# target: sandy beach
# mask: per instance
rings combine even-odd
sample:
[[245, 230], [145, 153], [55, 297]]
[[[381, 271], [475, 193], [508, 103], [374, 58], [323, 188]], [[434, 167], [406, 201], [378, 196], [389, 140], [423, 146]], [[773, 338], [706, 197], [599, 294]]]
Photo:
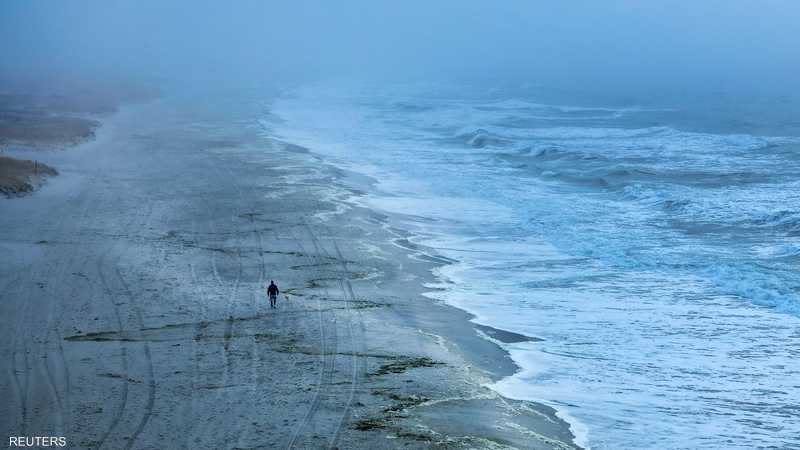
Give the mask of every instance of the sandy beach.
[[800, 77], [799, 1], [759, 2], [486, 2], [262, 1], [202, 2], [181, 0], [59, 1], [3, 0], [0, 11], [0, 447], [102, 450], [399, 449], [717, 450], [800, 449]]
[[[103, 119], [93, 139], [65, 151], [38, 156], [60, 172], [31, 196], [0, 200], [0, 297], [2, 369], [0, 376], [0, 433], [6, 443], [9, 436], [65, 436], [68, 449], [481, 448], [557, 449], [575, 448], [567, 425], [547, 406], [503, 398], [484, 386], [518, 369], [492, 339], [513, 343], [530, 338], [470, 323], [468, 314], [422, 296], [432, 268], [448, 262], [429, 250], [408, 244], [406, 232], [393, 226], [392, 217], [358, 206], [352, 201], [370, 189], [371, 180], [332, 167], [310, 151], [272, 137], [254, 119], [266, 107], [253, 99], [169, 98], [123, 108]], [[264, 290], [272, 279], [282, 290], [276, 309], [270, 309]]]

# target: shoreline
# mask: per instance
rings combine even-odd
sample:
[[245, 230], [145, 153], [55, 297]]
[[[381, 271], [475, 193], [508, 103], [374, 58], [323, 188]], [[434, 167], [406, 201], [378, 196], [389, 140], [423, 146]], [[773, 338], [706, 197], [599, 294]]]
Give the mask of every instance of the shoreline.
[[[477, 333], [467, 312], [422, 297], [431, 268], [442, 260], [415, 260], [408, 249], [397, 245], [387, 216], [347, 201], [362, 194], [353, 178], [306, 150], [268, 138], [253, 126], [252, 98], [213, 105], [169, 98], [125, 109], [104, 121], [97, 138], [62, 155], [69, 186], [50, 183], [36, 195], [3, 205], [8, 211], [0, 223], [9, 232], [0, 243], [0, 253], [24, 255], [0, 267], [5, 325], [3, 356], [11, 364], [0, 382], [0, 393], [12, 400], [2, 407], [1, 431], [10, 435], [26, 430], [66, 434], [71, 448], [87, 448], [108, 445], [216, 448], [220, 445], [348, 448], [445, 447], [574, 448], [569, 432], [550, 407], [501, 397], [484, 385], [517, 369], [501, 348]], [[265, 306], [260, 290], [273, 278], [287, 295], [274, 311]], [[50, 362], [23, 365], [25, 359]], [[46, 216], [58, 218], [48, 226]]]
[[[588, 442], [588, 431], [586, 425], [573, 416], [567, 408], [551, 404], [545, 400], [517, 397], [504, 393], [497, 387], [498, 383], [526, 371], [513, 357], [511, 349], [506, 345], [527, 342], [544, 342], [542, 338], [522, 334], [484, 323], [479, 322], [479, 315], [465, 306], [450, 302], [437, 296], [437, 292], [447, 290], [447, 285], [455, 283], [439, 270], [460, 262], [438, 252], [435, 248], [419, 242], [415, 242], [414, 238], [429, 239], [403, 227], [403, 221], [415, 221], [414, 217], [408, 218], [401, 214], [378, 208], [369, 207], [366, 202], [358, 201], [359, 197], [371, 195], [371, 187], [375, 182], [371, 175], [357, 172], [346, 166], [339, 166], [335, 163], [330, 163], [339, 170], [350, 174], [350, 178], [357, 180], [351, 187], [356, 194], [349, 207], [362, 208], [380, 214], [385, 221], [382, 226], [393, 238], [389, 239], [393, 246], [417, 260], [427, 274], [427, 280], [421, 280], [416, 284], [422, 288], [414, 291], [413, 295], [451, 310], [453, 316], [473, 329], [476, 336], [490, 344], [485, 347], [471, 348], [469, 344], [458, 349], [466, 358], [482, 368], [489, 376], [490, 381], [482, 384], [505, 399], [527, 402], [552, 409], [554, 413], [568, 428], [572, 436], [572, 441], [576, 448], [590, 448]], [[486, 369], [493, 366], [493, 370]]]
[[[565, 411], [557, 409], [542, 402], [505, 397], [491, 385], [523, 370], [513, 359], [508, 349], [504, 348], [502, 344], [524, 342], [536, 342], [542, 339], [474, 322], [477, 317], [473, 312], [429, 295], [439, 289], [430, 287], [447, 281], [437, 273], [437, 269], [459, 262], [440, 254], [433, 248], [414, 242], [415, 233], [403, 228], [401, 215], [386, 210], [374, 209], [359, 201], [359, 197], [370, 196], [370, 185], [375, 182], [370, 175], [354, 172], [350, 168], [340, 167], [333, 163], [334, 167], [347, 174], [345, 180], [358, 180], [349, 187], [353, 192], [353, 197], [345, 201], [350, 209], [363, 209], [369, 214], [379, 214], [382, 229], [390, 236], [381, 242], [387, 242], [420, 267], [413, 270], [418, 279], [414, 281], [413, 293], [408, 295], [422, 302], [432, 302], [420, 308], [441, 308], [444, 316], [432, 329], [421, 330], [440, 341], [444, 340], [453, 346], [449, 348], [471, 363], [476, 371], [481, 372], [479, 384], [507, 401], [520, 401], [546, 414], [555, 414], [572, 433], [584, 426]], [[451, 322], [459, 322], [469, 328], [469, 332], [454, 329], [462, 326]], [[579, 444], [573, 443], [571, 448], [582, 448]], [[560, 448], [561, 443], [556, 443], [553, 448]], [[573, 442], [577, 436], [571, 435]]]

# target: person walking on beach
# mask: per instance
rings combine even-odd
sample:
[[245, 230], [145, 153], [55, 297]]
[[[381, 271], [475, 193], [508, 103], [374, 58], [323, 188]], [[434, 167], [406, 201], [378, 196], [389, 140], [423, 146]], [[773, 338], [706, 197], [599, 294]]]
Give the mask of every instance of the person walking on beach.
[[275, 309], [276, 305], [277, 297], [279, 293], [279, 290], [277, 286], [274, 281], [271, 281], [270, 285], [268, 286], [267, 291], [269, 297], [270, 303], [270, 307]]

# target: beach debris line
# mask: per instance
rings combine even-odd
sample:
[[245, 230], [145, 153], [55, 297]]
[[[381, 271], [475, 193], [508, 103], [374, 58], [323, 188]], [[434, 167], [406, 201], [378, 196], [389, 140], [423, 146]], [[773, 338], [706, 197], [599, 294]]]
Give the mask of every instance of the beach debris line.
[[375, 376], [380, 376], [392, 373], [396, 374], [403, 373], [412, 368], [428, 368], [440, 365], [444, 365], [444, 363], [436, 361], [428, 357], [407, 357], [384, 364], [375, 372], [370, 375]]

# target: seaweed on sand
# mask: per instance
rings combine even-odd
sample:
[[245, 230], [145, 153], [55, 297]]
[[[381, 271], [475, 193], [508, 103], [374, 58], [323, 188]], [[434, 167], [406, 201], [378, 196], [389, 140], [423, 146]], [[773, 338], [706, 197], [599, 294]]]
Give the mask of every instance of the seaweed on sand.
[[405, 372], [410, 369], [415, 368], [428, 368], [443, 364], [443, 363], [435, 361], [428, 357], [411, 357], [409, 358], [403, 358], [381, 365], [381, 367], [370, 375], [377, 376], [386, 375], [392, 373], [397, 374]]

